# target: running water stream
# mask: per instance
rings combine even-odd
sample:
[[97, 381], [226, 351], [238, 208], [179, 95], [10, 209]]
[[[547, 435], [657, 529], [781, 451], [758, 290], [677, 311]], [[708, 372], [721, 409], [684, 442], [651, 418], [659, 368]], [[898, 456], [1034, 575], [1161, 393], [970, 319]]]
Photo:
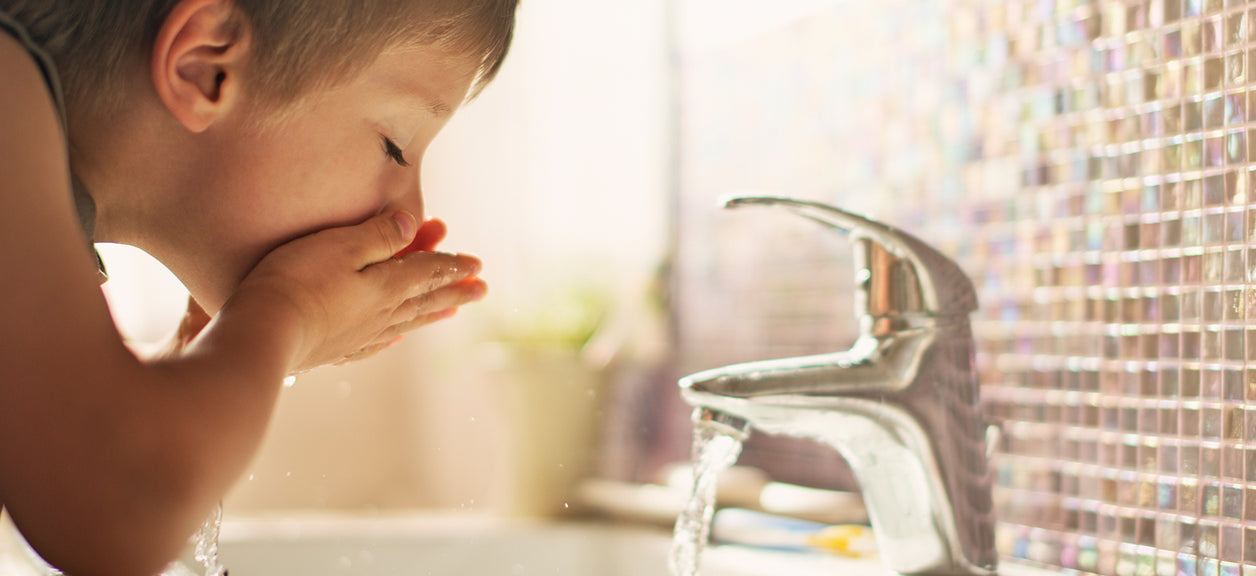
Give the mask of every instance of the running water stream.
[[228, 572], [220, 562], [218, 557], [219, 545], [219, 537], [222, 521], [222, 506], [221, 501], [203, 523], [195, 535], [195, 541], [194, 558], [204, 570], [204, 576], [228, 576]]
[[677, 519], [670, 561], [671, 576], [698, 576], [702, 552], [708, 541], [711, 521], [714, 513], [717, 482], [719, 474], [734, 464], [741, 452], [742, 440], [708, 426], [697, 425], [694, 432], [693, 451], [694, 479], [691, 495], [688, 504]]

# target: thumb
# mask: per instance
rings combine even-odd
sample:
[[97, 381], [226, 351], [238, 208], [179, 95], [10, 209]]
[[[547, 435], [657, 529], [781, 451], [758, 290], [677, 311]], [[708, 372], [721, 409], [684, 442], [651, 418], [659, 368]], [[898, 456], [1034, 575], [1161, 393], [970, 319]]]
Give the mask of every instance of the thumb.
[[386, 260], [406, 247], [413, 239], [418, 229], [417, 220], [407, 211], [395, 211], [373, 217], [364, 222], [358, 227], [363, 233], [363, 243], [358, 246], [359, 265], [364, 266]]

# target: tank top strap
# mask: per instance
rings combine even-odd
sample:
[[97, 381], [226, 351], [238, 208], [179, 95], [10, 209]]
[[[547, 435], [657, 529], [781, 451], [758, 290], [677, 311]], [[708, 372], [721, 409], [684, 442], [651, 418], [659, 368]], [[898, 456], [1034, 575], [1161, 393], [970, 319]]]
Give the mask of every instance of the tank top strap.
[[[68, 145], [68, 132], [64, 96], [54, 60], [39, 44], [32, 39], [27, 29], [5, 11], [0, 10], [0, 31], [16, 39], [28, 52], [40, 70], [57, 111], [64, 138]], [[74, 203], [82, 229], [88, 242], [88, 246], [95, 258], [99, 283], [103, 284], [108, 278], [102, 258], [94, 246], [94, 232], [96, 216], [96, 207], [94, 201], [77, 178], [71, 173], [70, 177]]]

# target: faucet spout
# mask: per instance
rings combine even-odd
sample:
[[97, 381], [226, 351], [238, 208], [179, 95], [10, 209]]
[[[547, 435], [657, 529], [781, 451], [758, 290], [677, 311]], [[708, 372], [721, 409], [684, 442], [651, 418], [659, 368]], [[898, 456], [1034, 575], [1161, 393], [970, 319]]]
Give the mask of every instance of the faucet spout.
[[967, 315], [977, 307], [972, 285], [956, 264], [918, 239], [880, 223], [823, 204], [777, 197], [734, 198], [727, 206], [777, 205], [850, 234], [856, 243], [857, 311], [861, 335], [849, 351], [745, 363], [695, 373], [680, 380], [682, 398], [696, 408], [768, 433], [807, 438], [826, 443], [844, 456], [860, 485], [884, 561], [896, 573], [914, 575], [989, 576], [995, 573], [994, 521], [985, 426], [978, 404], [979, 390], [973, 370], [973, 340]]

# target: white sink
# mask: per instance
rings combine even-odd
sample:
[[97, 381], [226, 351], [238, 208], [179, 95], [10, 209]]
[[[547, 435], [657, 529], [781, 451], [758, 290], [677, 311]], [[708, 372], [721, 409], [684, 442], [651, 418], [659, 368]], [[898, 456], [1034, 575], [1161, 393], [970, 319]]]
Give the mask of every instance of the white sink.
[[[370, 517], [338, 516], [261, 519], [229, 519], [224, 525], [220, 541], [222, 562], [233, 576], [667, 576], [671, 532], [665, 529], [603, 523], [509, 521], [500, 519], [419, 515]], [[703, 554], [702, 576], [885, 576], [888, 572], [878, 559], [848, 560], [825, 553], [791, 553], [718, 545]], [[32, 557], [8, 522], [0, 521], [0, 575], [45, 576], [49, 572]], [[999, 567], [1002, 576], [1053, 576], [1054, 572], [1005, 562]], [[193, 576], [196, 572], [174, 567], [166, 573], [170, 576]]]
[[[538, 523], [481, 519], [436, 519], [425, 517], [395, 518], [332, 518], [293, 520], [227, 522], [222, 531], [220, 558], [232, 576], [523, 576], [667, 576], [671, 536], [669, 530], [598, 523]], [[824, 553], [806, 554], [766, 551], [727, 546], [710, 549], [703, 557], [703, 576], [832, 576], [882, 576], [887, 572], [878, 560], [844, 560]]]

